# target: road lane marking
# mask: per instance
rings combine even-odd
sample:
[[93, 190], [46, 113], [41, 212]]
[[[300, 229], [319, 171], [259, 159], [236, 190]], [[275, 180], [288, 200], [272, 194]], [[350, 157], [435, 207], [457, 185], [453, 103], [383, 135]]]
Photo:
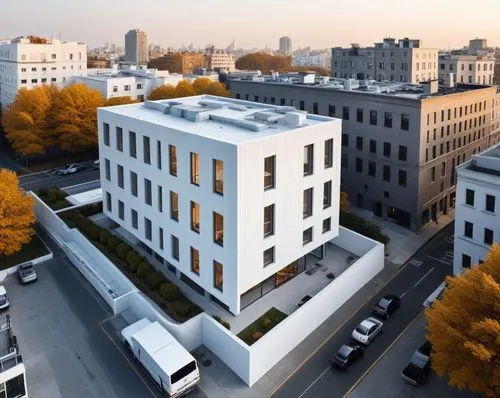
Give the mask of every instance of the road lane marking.
[[443, 263], [447, 265], [450, 265], [451, 263], [450, 261], [446, 261], [429, 255], [427, 257], [435, 261], [437, 261]]
[[434, 267], [433, 267], [423, 276], [414, 284], [412, 289], [417, 287], [431, 272], [436, 268]]
[[136, 367], [136, 364], [132, 362], [129, 358], [123, 351], [122, 347], [120, 347], [112, 337], [106, 330], [103, 326], [100, 326], [100, 328], [105, 334], [112, 343], [118, 350], [120, 353], [125, 359], [136, 374], [151, 394], [153, 397], [158, 398], [158, 396], [156, 392], [152, 390], [152, 389], [148, 384], [146, 380], [142, 374], [140, 373]]
[[35, 176], [43, 173], [47, 173], [48, 171], [49, 170], [45, 170], [37, 172], [26, 174], [25, 174], [19, 177], [19, 180], [33, 176]]
[[309, 389], [313, 387], [315, 383], [323, 377], [331, 368], [331, 366], [329, 366], [310, 384], [298, 397], [298, 398], [302, 398], [307, 392]]
[[422, 316], [424, 312], [422, 310], [408, 325], [396, 338], [384, 351], [372, 364], [361, 376], [351, 387], [343, 396], [343, 398], [347, 398], [358, 386], [368, 374], [380, 361], [385, 355], [399, 340], [418, 320]]
[[99, 182], [100, 184], [100, 179], [96, 179], [96, 180], [89, 181], [82, 183], [69, 186], [66, 186], [62, 188], [60, 188], [64, 190], [80, 186], [89, 184]]

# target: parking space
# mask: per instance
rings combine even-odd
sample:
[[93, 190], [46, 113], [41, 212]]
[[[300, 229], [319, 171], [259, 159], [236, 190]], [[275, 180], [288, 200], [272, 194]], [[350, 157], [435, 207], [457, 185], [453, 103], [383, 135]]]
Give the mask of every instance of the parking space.
[[154, 396], [151, 389], [125, 358], [112, 340], [106, 334], [100, 327], [112, 316], [104, 304], [97, 298], [97, 294], [65, 258], [56, 254], [54, 259], [37, 266], [38, 282], [21, 286], [15, 274], [3, 281], [11, 302], [10, 312], [13, 330], [17, 337], [26, 368], [28, 391], [30, 396], [40, 398], [138, 397], [149, 397]]

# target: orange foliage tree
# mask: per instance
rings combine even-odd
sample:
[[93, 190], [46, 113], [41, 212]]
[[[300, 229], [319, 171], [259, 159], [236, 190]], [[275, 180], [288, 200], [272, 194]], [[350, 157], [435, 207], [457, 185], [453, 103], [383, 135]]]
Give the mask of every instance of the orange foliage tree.
[[11, 255], [19, 251], [23, 245], [30, 241], [35, 232], [33, 228], [35, 221], [34, 210], [33, 212], [34, 203], [33, 198], [25, 193], [18, 185], [18, 178], [14, 172], [4, 169], [0, 169], [0, 258]]
[[176, 97], [180, 98], [185, 97], [187, 97], [196, 95], [196, 93], [194, 89], [192, 84], [188, 81], [186, 80], [181, 80], [177, 85], [175, 89]]
[[148, 98], [150, 100], [156, 100], [169, 99], [176, 98], [176, 94], [175, 87], [172, 85], [168, 84], [157, 87], [150, 94]]
[[51, 143], [50, 137], [47, 133], [48, 123], [49, 125], [48, 113], [58, 89], [54, 86], [39, 86], [30, 90], [23, 88], [19, 90], [13, 103], [8, 106], [3, 115], [2, 121], [6, 136], [14, 151], [19, 155], [26, 156], [43, 155]]
[[340, 212], [343, 213], [348, 213], [350, 208], [350, 206], [351, 204], [347, 193], [343, 192], [341, 192], [340, 195]]
[[261, 52], [248, 54], [242, 57], [238, 58], [235, 65], [237, 69], [244, 70], [259, 70], [263, 73], [268, 73], [271, 71], [283, 72], [290, 71], [291, 65], [291, 56], [273, 55]]
[[434, 302], [431, 309], [426, 310], [426, 316], [428, 323], [428, 338], [433, 347], [432, 358], [432, 366], [438, 375], [442, 376], [446, 374], [449, 378], [449, 384], [460, 389], [467, 389], [481, 393], [488, 397], [500, 397], [500, 245], [494, 245], [490, 251], [484, 263], [475, 267], [461, 275], [446, 279], [448, 283], [442, 300]]
[[116, 97], [110, 98], [106, 100], [104, 106], [111, 106], [122, 105], [133, 104], [138, 102], [140, 101], [135, 100], [128, 96], [123, 96], [119, 97]]
[[230, 92], [219, 82], [214, 82], [207, 78], [202, 77], [197, 79], [192, 83], [186, 80], [179, 82], [176, 87], [169, 85], [164, 85], [153, 90], [148, 98], [150, 100], [156, 100], [178, 98], [206, 94], [226, 97], [230, 97]]
[[105, 105], [105, 101], [99, 91], [90, 88], [83, 84], [73, 84], [61, 90], [59, 94], [56, 98], [53, 105], [53, 133], [59, 147], [63, 150], [69, 152], [75, 152], [84, 150], [96, 146], [98, 141], [97, 134], [97, 108]]

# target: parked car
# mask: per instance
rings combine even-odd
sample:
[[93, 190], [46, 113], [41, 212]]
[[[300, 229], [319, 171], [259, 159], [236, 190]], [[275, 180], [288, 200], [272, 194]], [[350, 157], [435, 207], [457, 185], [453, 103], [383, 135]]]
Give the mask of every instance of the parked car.
[[19, 279], [22, 284], [25, 284], [36, 281], [38, 277], [36, 272], [35, 267], [31, 262], [27, 262], [29, 263], [22, 264], [18, 266], [17, 270]]
[[55, 170], [55, 174], [58, 175], [67, 175], [76, 173], [80, 171], [81, 171], [82, 167], [81, 165], [75, 164], [67, 164], [62, 167]]
[[401, 372], [401, 375], [404, 381], [413, 385], [418, 385], [422, 383], [426, 380], [429, 375], [431, 367], [431, 359], [430, 355], [432, 350], [432, 346], [430, 342], [426, 341], [413, 355], [408, 364]]
[[352, 333], [352, 339], [355, 341], [364, 345], [368, 345], [372, 341], [383, 331], [383, 323], [379, 320], [373, 317], [369, 317], [361, 322], [354, 330]]
[[441, 300], [444, 295], [445, 290], [447, 286], [447, 284], [444, 280], [437, 288], [424, 302], [424, 307], [429, 308], [431, 308], [433, 304], [436, 300]]
[[346, 370], [351, 366], [353, 362], [363, 356], [364, 348], [358, 345], [354, 344], [343, 344], [340, 348], [333, 356], [331, 361], [332, 365], [341, 369]]
[[95, 160], [92, 162], [92, 166], [90, 166], [94, 169], [99, 169], [100, 167], [100, 161], [98, 158], [97, 160]]
[[373, 309], [373, 313], [377, 316], [383, 317], [388, 320], [392, 314], [399, 308], [401, 303], [401, 299], [397, 296], [391, 294], [385, 296], [380, 299]]
[[3, 310], [9, 308], [10, 304], [8, 298], [5, 287], [2, 285], [0, 285], [0, 310]]

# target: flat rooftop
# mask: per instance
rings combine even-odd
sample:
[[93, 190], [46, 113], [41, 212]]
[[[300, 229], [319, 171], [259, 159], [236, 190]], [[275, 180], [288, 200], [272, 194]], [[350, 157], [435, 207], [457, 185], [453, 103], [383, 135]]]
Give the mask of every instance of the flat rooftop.
[[336, 119], [323, 116], [313, 115], [300, 111], [293, 107], [269, 105], [234, 99], [207, 95], [202, 95], [169, 100], [147, 101], [143, 103], [102, 108], [98, 111], [102, 114], [112, 114], [142, 121], [214, 140], [225, 142], [236, 145], [251, 141], [259, 140], [308, 126], [334, 122]]
[[460, 166], [467, 170], [484, 174], [492, 176], [500, 177], [500, 144], [498, 144], [476, 155], [473, 155], [472, 159]]
[[327, 90], [345, 92], [352, 92], [371, 95], [406, 98], [417, 100], [427, 98], [460, 93], [492, 87], [491, 86], [468, 84], [457, 84], [453, 87], [444, 87], [440, 86], [437, 92], [430, 94], [426, 94], [424, 90], [424, 84], [401, 83], [390, 81], [362, 80], [333, 78], [325, 77], [315, 77], [313, 82], [303, 83], [303, 78], [300, 73], [291, 73], [276, 77], [271, 76], [257, 77], [251, 77], [232, 80], [260, 84], [267, 84], [281, 86], [287, 86], [306, 87], [321, 90]]

